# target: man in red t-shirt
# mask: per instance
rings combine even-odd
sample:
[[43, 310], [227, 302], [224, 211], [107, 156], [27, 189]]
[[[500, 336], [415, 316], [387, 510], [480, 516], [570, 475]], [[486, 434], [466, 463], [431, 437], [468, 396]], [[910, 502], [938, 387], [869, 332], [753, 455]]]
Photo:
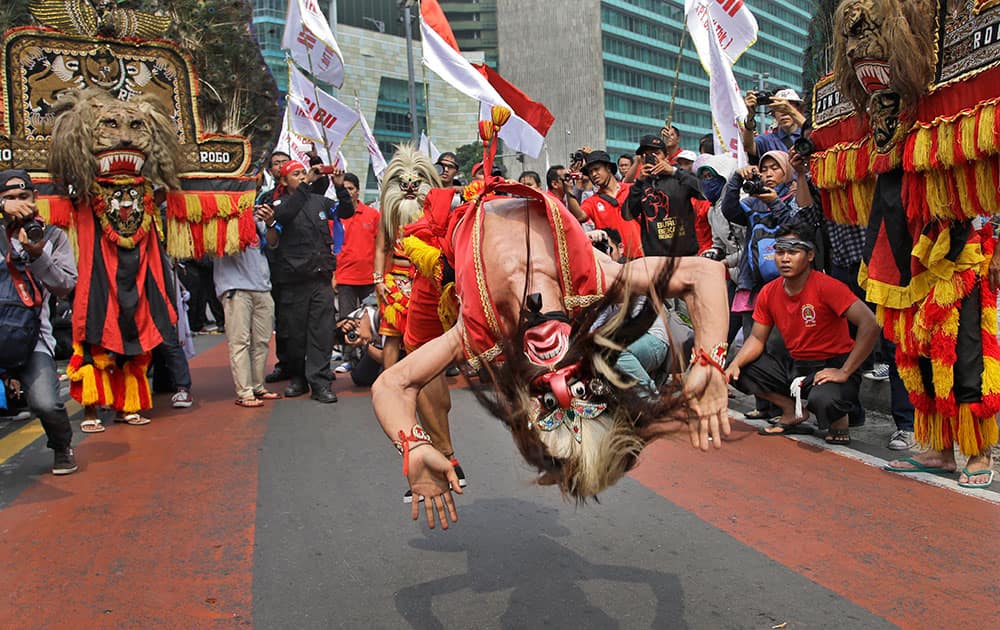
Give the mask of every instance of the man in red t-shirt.
[[621, 207], [628, 195], [630, 184], [619, 182], [616, 178], [617, 166], [606, 152], [598, 150], [587, 153], [582, 170], [598, 188], [598, 192], [580, 203], [581, 209], [594, 224], [596, 229], [613, 228], [621, 234], [624, 254], [629, 259], [641, 258], [643, 254], [640, 231], [638, 222], [624, 220], [621, 215]]
[[339, 312], [342, 317], [359, 308], [363, 299], [374, 292], [373, 274], [374, 270], [375, 240], [381, 215], [379, 211], [359, 201], [359, 179], [354, 173], [345, 173], [344, 178], [344, 185], [354, 202], [355, 212], [351, 218], [342, 220], [344, 231], [344, 242], [337, 260], [336, 276]]
[[[760, 429], [762, 436], [812, 432], [801, 425], [808, 416], [796, 417], [795, 401], [788, 395], [795, 379], [805, 377], [800, 383], [802, 399], [808, 399], [807, 408], [816, 415], [820, 429], [830, 429], [826, 439], [828, 443], [845, 445], [850, 443], [847, 414], [857, 402], [861, 379], [858, 369], [879, 338], [879, 329], [873, 314], [845, 284], [811, 268], [815, 254], [811, 228], [802, 224], [790, 224], [778, 230], [774, 248], [775, 257], [781, 276], [765, 285], [758, 295], [753, 316], [754, 322], [751, 334], [726, 371], [728, 378], [739, 390], [771, 401], [782, 409], [783, 414], [777, 426]], [[787, 355], [778, 356], [766, 345], [771, 329], [776, 326], [784, 339]], [[851, 338], [847, 323], [857, 326], [857, 339]]]

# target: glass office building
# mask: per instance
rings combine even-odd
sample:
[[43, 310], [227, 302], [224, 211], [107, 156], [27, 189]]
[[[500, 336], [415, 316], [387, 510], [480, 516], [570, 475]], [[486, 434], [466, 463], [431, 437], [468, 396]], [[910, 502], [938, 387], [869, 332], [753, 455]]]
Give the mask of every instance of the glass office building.
[[[609, 153], [616, 154], [634, 150], [641, 136], [660, 127], [670, 111], [671, 94], [675, 94], [672, 120], [681, 131], [683, 147], [696, 149], [699, 136], [711, 130], [711, 117], [709, 109], [709, 80], [689, 39], [686, 35], [683, 55], [678, 55], [684, 24], [683, 2], [679, 0], [602, 0], [600, 10], [606, 141]], [[802, 93], [802, 54], [814, 5], [813, 0], [745, 0], [759, 24], [758, 41], [740, 58], [735, 67], [736, 80], [743, 89], [790, 87]]]

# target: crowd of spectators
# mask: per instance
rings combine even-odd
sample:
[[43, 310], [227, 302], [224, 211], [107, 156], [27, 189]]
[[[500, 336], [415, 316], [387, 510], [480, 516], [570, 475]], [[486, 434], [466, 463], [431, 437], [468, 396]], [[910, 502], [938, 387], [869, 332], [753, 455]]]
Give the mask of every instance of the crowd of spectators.
[[[810, 181], [808, 129], [799, 95], [787, 88], [768, 95], [748, 93], [745, 100], [751, 114], [743, 130], [746, 168], [729, 155], [711, 155], [711, 136], [703, 136], [696, 151], [682, 146], [680, 131], [668, 121], [658, 132], [642, 136], [634, 152], [616, 156], [586, 145], [573, 153], [568, 166], [553, 165], [544, 172], [522, 171], [516, 181], [545, 193], [583, 223], [597, 249], [621, 261], [647, 256], [705, 256], [721, 262], [727, 270], [731, 311], [729, 375], [737, 388], [758, 398], [757, 408], [746, 415], [770, 420], [775, 427], [762, 430], [765, 435], [812, 432], [808, 412], [815, 414], [818, 427], [835, 444], [850, 443], [850, 428], [865, 422], [858, 394], [861, 375], [891, 382], [892, 411], [896, 426], [888, 448], [902, 450], [914, 447], [912, 411], [893, 362], [894, 349], [882, 338], [856, 281], [865, 239], [861, 228], [836, 224], [824, 218], [818, 192]], [[330, 386], [337, 373], [349, 373], [356, 384], [369, 386], [380, 370], [382, 346], [372, 276], [380, 211], [362, 202], [359, 177], [313, 160], [305, 165], [276, 150], [267, 162], [268, 181], [253, 207], [259, 240], [241, 254], [217, 260], [183, 261], [177, 278], [186, 288], [192, 330], [208, 328], [207, 311], [227, 338], [237, 406], [259, 407], [269, 400], [306, 394], [324, 404], [338, 401]], [[64, 474], [75, 470], [68, 419], [59, 399], [50, 328], [42, 325], [32, 355], [0, 369], [9, 399], [21, 397], [42, 421], [56, 458], [53, 472]], [[668, 313], [623, 353], [617, 367], [638, 382], [638, 394], [649, 395], [660, 378], [684, 365], [685, 316], [683, 304], [667, 304]], [[75, 275], [72, 254], [60, 231], [49, 229], [40, 247], [14, 229], [0, 245], [0, 251], [15, 261], [15, 270], [33, 277], [44, 300], [71, 292]], [[165, 340], [154, 371], [177, 408], [193, 404], [190, 375], [180, 337]], [[27, 173], [9, 170], [0, 184], [6, 217], [34, 216], [34, 188]], [[435, 162], [445, 186], [461, 190], [460, 165], [455, 153], [446, 152]], [[756, 130], [756, 110], [767, 106], [774, 121], [773, 128]], [[265, 373], [272, 331], [278, 360], [272, 372]], [[0, 270], [0, 291], [17, 290], [6, 268]], [[288, 380], [284, 392], [270, 392], [265, 384]], [[484, 176], [479, 163], [468, 173], [473, 180]]]

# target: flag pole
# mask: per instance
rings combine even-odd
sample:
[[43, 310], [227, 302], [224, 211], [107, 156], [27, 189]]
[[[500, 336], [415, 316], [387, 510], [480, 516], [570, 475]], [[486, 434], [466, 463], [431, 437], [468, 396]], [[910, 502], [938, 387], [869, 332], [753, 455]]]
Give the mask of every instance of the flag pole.
[[411, 121], [411, 140], [414, 146], [418, 145], [418, 124], [416, 110], [415, 72], [414, 68], [413, 49], [412, 18], [411, 7], [416, 0], [403, 0], [403, 18], [405, 25], [405, 32], [407, 59], [409, 104], [409, 113]]

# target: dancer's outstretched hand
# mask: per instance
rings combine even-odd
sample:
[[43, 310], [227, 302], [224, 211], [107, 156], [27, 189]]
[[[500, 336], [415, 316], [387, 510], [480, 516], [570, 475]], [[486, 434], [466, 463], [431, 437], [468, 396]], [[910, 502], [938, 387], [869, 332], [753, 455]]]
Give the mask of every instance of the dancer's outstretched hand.
[[684, 393], [690, 411], [693, 416], [689, 422], [689, 429], [692, 445], [703, 450], [708, 450], [710, 444], [714, 443], [715, 448], [722, 448], [722, 436], [729, 436], [730, 426], [728, 414], [728, 388], [725, 376], [714, 366], [695, 363], [685, 377]]
[[409, 464], [408, 479], [413, 497], [411, 517], [416, 521], [419, 516], [420, 497], [424, 497], [424, 505], [429, 528], [435, 528], [435, 518], [439, 521], [442, 529], [449, 529], [448, 517], [453, 522], [458, 522], [457, 512], [451, 490], [462, 494], [458, 479], [450, 460], [429, 444], [411, 450], [409, 454]]

